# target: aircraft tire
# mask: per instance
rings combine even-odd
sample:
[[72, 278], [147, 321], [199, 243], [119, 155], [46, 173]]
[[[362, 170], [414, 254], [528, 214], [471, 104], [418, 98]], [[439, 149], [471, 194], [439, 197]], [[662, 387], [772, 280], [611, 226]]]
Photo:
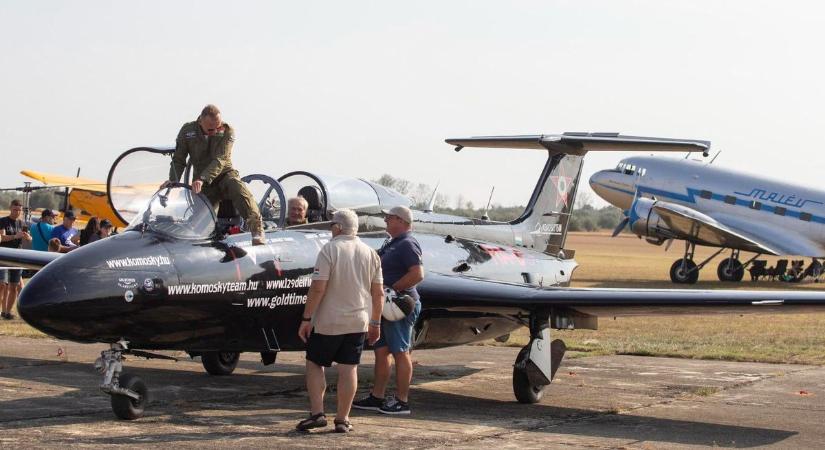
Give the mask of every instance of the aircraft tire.
[[[717, 274], [720, 281], [727, 282], [738, 282], [742, 281], [745, 272], [743, 264], [739, 260], [728, 258], [721, 261], [717, 270]], [[732, 261], [732, 268], [728, 268], [728, 264]]]
[[682, 284], [694, 284], [698, 281], [699, 275], [699, 271], [696, 264], [690, 259], [684, 259], [687, 271], [683, 270], [682, 265], [683, 259], [679, 259], [674, 262], [670, 270], [670, 276], [673, 283]]
[[148, 402], [148, 390], [143, 380], [136, 376], [131, 374], [122, 374], [119, 378], [119, 383], [120, 387], [134, 391], [140, 396], [140, 400], [135, 400], [125, 395], [115, 394], [111, 394], [111, 404], [113, 412], [118, 419], [125, 420], [134, 420], [143, 416], [145, 407]]
[[[519, 403], [528, 404], [534, 404], [539, 402], [543, 396], [546, 385], [539, 386], [531, 385], [526, 371], [514, 367], [512, 379], [514, 395]], [[528, 348], [526, 347], [522, 349], [517, 357], [518, 362], [528, 350]]]
[[207, 352], [203, 352], [201, 356], [203, 366], [209, 375], [222, 376], [230, 375], [236, 367], [239, 361], [240, 353], [236, 352], [224, 352], [211, 351]]

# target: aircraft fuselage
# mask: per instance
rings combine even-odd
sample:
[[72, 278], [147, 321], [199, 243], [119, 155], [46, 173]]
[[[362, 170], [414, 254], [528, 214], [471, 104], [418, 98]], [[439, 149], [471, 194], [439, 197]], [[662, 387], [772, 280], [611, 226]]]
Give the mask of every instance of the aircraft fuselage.
[[[268, 245], [251, 246], [248, 233], [230, 236], [220, 241], [168, 239], [152, 232], [130, 231], [78, 249], [47, 265], [28, 283], [20, 297], [19, 312], [27, 322], [55, 337], [77, 341], [116, 342], [122, 339], [130, 342], [131, 348], [156, 349], [247, 351], [273, 351], [302, 349], [297, 333], [318, 250], [332, 237], [328, 232], [303, 230], [267, 232]], [[577, 263], [527, 249], [420, 233], [415, 235], [423, 247], [425, 269], [431, 272], [472, 275], [502, 281], [549, 286], [566, 286]], [[431, 327], [418, 344], [422, 346], [454, 345], [498, 336], [519, 327], [520, 323], [501, 317], [465, 315], [444, 323], [457, 330], [436, 330]], [[431, 302], [422, 294], [424, 321], [430, 315], [449, 314], [452, 304]], [[363, 241], [377, 250], [384, 241], [384, 237], [363, 236]], [[477, 327], [476, 320], [485, 331], [480, 333], [467, 331]], [[426, 291], [426, 278], [420, 287]]]

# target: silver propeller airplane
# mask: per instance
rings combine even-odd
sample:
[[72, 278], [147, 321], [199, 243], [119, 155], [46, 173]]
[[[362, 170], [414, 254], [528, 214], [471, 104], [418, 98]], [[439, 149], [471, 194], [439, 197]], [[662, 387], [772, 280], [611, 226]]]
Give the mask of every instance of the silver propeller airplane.
[[[816, 258], [825, 256], [825, 192], [782, 181], [773, 180], [711, 165], [701, 161], [650, 156], [624, 158], [614, 169], [599, 171], [590, 178], [590, 186], [600, 197], [624, 211], [625, 217], [614, 232], [615, 237], [626, 225], [636, 235], [655, 245], [675, 240], [685, 240], [684, 256], [673, 263], [670, 273], [673, 283], [696, 283], [702, 268], [726, 249], [731, 251], [731, 255], [720, 262], [716, 273], [721, 281], [741, 281], [746, 268], [761, 255], [796, 255]], [[719, 247], [717, 252], [698, 265], [693, 259], [696, 245]], [[740, 251], [753, 252], [757, 255], [742, 263], [740, 259]]]

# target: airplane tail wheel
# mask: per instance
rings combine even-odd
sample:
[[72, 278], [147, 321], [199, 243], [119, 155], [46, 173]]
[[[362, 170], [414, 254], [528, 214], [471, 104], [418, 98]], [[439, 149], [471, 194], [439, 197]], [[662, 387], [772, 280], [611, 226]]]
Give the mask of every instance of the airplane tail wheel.
[[202, 363], [206, 371], [211, 375], [223, 376], [231, 374], [238, 364], [240, 353], [236, 352], [203, 352], [202, 357]]
[[743, 279], [745, 270], [743, 264], [738, 259], [728, 258], [721, 261], [717, 270], [717, 274], [720, 281], [735, 282], [739, 282]]
[[696, 264], [690, 259], [679, 259], [672, 264], [670, 271], [670, 275], [672, 282], [682, 284], [694, 284], [698, 281], [699, 275], [699, 271]]
[[121, 374], [119, 378], [119, 386], [125, 389], [131, 390], [139, 395], [138, 401], [126, 395], [118, 394], [111, 394], [111, 406], [116, 417], [122, 420], [134, 420], [143, 416], [145, 407], [148, 402], [148, 390], [143, 380], [134, 375], [128, 374]]
[[[531, 385], [527, 374], [525, 370], [514, 367], [512, 380], [514, 395], [519, 403], [531, 404], [538, 403], [543, 396], [546, 385], [539, 386]], [[520, 361], [528, 350], [529, 349], [525, 347], [519, 353], [516, 360]]]

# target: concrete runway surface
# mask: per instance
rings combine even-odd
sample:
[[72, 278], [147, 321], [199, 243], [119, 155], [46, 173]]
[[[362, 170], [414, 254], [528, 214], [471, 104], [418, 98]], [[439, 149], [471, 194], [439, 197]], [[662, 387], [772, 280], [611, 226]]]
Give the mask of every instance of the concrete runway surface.
[[[293, 431], [295, 424], [307, 414], [308, 402], [304, 386], [302, 353], [282, 353], [274, 366], [263, 367], [255, 354], [244, 354], [236, 372], [228, 377], [207, 376], [198, 360], [166, 361], [129, 357], [125, 371], [142, 377], [149, 387], [151, 402], [143, 419], [129, 422], [114, 419], [107, 396], [97, 390], [102, 377], [91, 368], [103, 345], [85, 345], [53, 340], [0, 337], [0, 447], [101, 447], [123, 445], [158, 448], [363, 447], [420, 448], [664, 448], [719, 447], [821, 448], [825, 440], [825, 367], [723, 362], [625, 356], [566, 359], [540, 405], [517, 405], [511, 390], [511, 371], [517, 348], [471, 346], [414, 352], [415, 370], [410, 417], [393, 417], [355, 410], [350, 416], [356, 431], [345, 436], [327, 429], [306, 434]], [[365, 354], [360, 374], [360, 393], [365, 393], [371, 377], [372, 354]], [[327, 414], [334, 413], [334, 392], [327, 395]], [[333, 371], [327, 375], [331, 387], [335, 379]]]

